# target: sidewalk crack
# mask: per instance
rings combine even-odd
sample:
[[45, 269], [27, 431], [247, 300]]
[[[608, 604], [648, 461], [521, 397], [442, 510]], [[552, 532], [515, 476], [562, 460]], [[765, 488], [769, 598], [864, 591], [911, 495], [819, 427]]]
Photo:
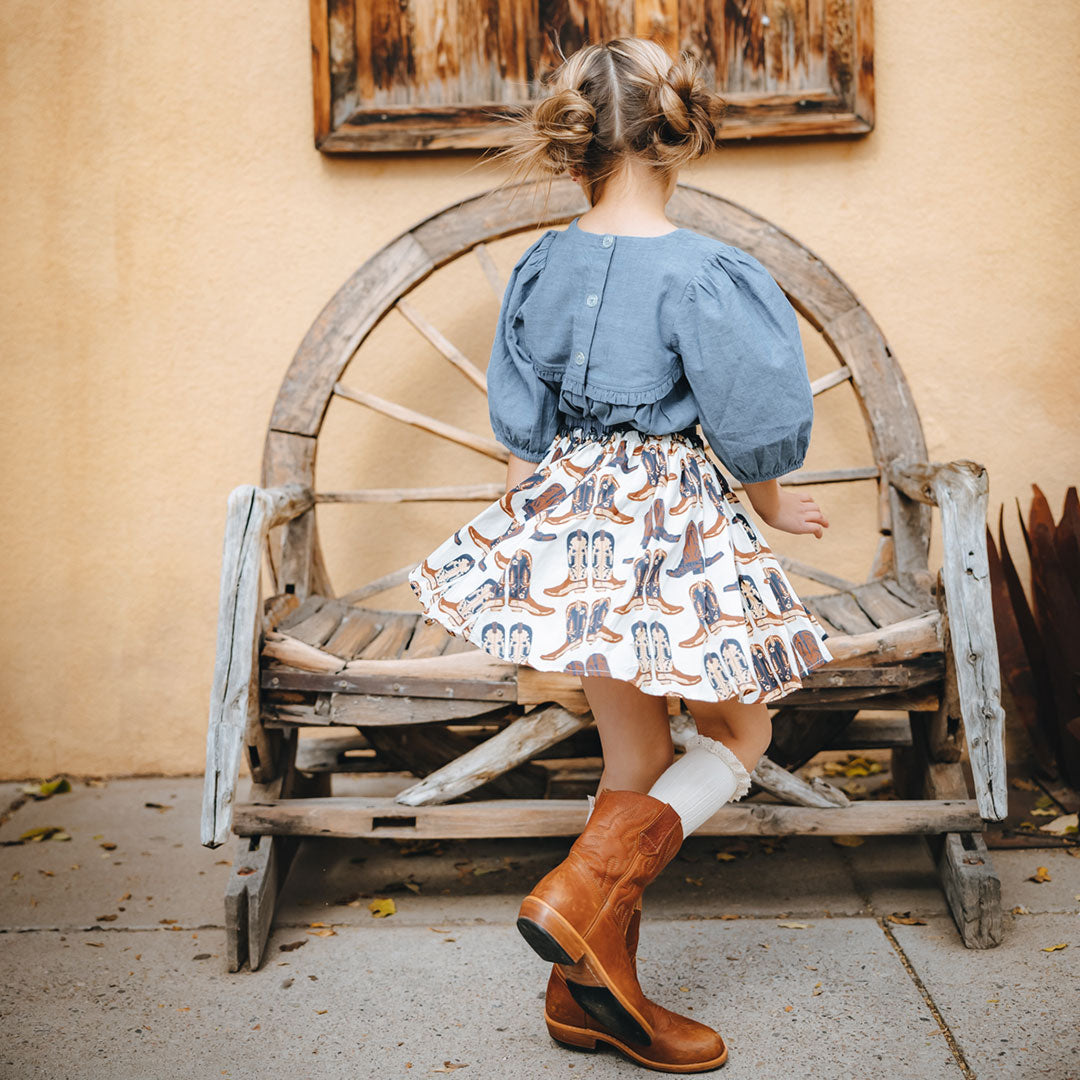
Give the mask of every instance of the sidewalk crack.
[[966, 1080], [977, 1080], [976, 1074], [967, 1061], [949, 1026], [921, 978], [916, 971], [883, 916], [877, 916], [876, 920], [898, 956], [903, 966], [919, 992], [938, 1025], [949, 1047], [953, 1057]]

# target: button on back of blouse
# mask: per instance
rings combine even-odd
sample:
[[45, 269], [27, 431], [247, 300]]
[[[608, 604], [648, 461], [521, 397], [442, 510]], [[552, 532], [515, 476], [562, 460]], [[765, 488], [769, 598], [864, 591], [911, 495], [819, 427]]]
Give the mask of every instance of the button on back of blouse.
[[606, 247], [610, 247], [613, 242], [613, 235], [607, 234], [603, 236], [602, 242], [602, 246]]
[[596, 305], [598, 302], [598, 294], [589, 294], [586, 298], [587, 305], [591, 307]]

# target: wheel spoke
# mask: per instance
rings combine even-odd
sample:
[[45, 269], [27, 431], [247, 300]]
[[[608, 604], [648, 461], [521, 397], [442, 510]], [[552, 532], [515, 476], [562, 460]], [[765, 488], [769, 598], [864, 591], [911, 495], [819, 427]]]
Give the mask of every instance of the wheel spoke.
[[369, 597], [388, 590], [406, 582], [411, 571], [417, 563], [411, 563], [353, 590], [340, 599], [342, 603], [353, 605]]
[[501, 301], [505, 286], [500, 274], [486, 245], [481, 242], [473, 249], [480, 263], [486, 278], [497, 298]]
[[394, 307], [452, 364], [483, 392], [487, 393], [486, 376], [477, 367], [410, 303], [403, 298]]
[[811, 384], [812, 395], [816, 396], [824, 391], [851, 379], [851, 369], [845, 365], [815, 380]]
[[[880, 470], [875, 466], [865, 466], [841, 469], [823, 470], [799, 470], [779, 479], [783, 486], [802, 486], [822, 484], [842, 483], [861, 480], [877, 479], [880, 475]], [[742, 491], [743, 485], [736, 483], [735, 488]]]
[[479, 484], [417, 488], [393, 488], [363, 489], [335, 492], [316, 493], [315, 502], [336, 503], [379, 503], [445, 501], [493, 501], [504, 495], [505, 485], [498, 483], [477, 483]]
[[347, 387], [341, 381], [334, 384], [334, 394], [365, 406], [388, 417], [421, 429], [458, 444], [467, 447], [501, 462], [507, 462], [510, 452], [496, 441], [478, 436], [472, 433], [409, 408], [368, 393]]
[[833, 574], [796, 559], [773, 553], [785, 571], [830, 587], [841, 592], [846, 592], [856, 588], [856, 584]]

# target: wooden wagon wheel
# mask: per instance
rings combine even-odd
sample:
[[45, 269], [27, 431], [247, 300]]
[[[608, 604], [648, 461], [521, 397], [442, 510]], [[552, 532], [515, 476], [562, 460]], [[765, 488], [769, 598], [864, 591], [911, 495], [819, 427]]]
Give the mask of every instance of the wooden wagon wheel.
[[[353, 274], [319, 315], [296, 353], [279, 392], [265, 444], [261, 489], [244, 484], [230, 495], [222, 575], [218, 646], [208, 737], [203, 843], [220, 845], [232, 826], [240, 835], [274, 840], [249, 849], [250, 873], [230, 882], [230, 966], [240, 962], [246, 924], [254, 964], [264, 945], [276, 886], [295, 835], [565, 835], [580, 827], [578, 799], [548, 798], [534, 758], [585, 733], [584, 697], [575, 678], [498, 661], [409, 612], [379, 611], [372, 600], [398, 585], [444, 534], [380, 543], [401, 562], [335, 599], [315, 519], [321, 505], [352, 503], [374, 508], [450, 505], [458, 523], [503, 493], [489, 463], [506, 461], [508, 452], [487, 434], [461, 426], [460, 419], [377, 394], [364, 378], [364, 345], [386, 318], [397, 318], [453, 367], [482, 402], [484, 371], [428, 319], [418, 287], [436, 272], [475, 257], [497, 300], [505, 288], [488, 245], [519, 233], [561, 225], [589, 208], [578, 187], [567, 180], [552, 183], [541, 213], [534, 212], [543, 185], [528, 184], [483, 194], [435, 214], [390, 242]], [[877, 523], [876, 551], [862, 583], [780, 553], [787, 571], [828, 591], [801, 595], [830, 633], [835, 662], [811, 674], [774, 715], [774, 741], [754, 774], [756, 782], [783, 802], [722, 810], [712, 828], [767, 833], [810, 831], [947, 833], [938, 862], [966, 944], [992, 944], [1001, 936], [997, 885], [977, 831], [983, 819], [1005, 816], [1003, 725], [985, 558], [986, 472], [969, 462], [928, 465], [921, 426], [903, 375], [875, 322], [846, 285], [812, 252], [767, 221], [716, 195], [682, 183], [667, 206], [674, 222], [743, 249], [764, 263], [834, 360], [811, 384], [816, 398], [853, 393], [867, 432], [871, 464], [801, 470], [785, 483], [864, 487]], [[320, 491], [316, 481], [317, 450], [334, 400], [398, 429], [397, 446], [416, 430], [488, 463], [488, 477], [389, 487], [386, 469], [369, 487]], [[844, 733], [844, 746], [892, 746], [902, 762], [907, 745], [923, 800], [850, 804], [833, 788], [808, 784], [787, 772], [836, 737], [859, 708], [911, 709], [911, 731], [864, 726]], [[297, 727], [314, 723], [356, 726], [382, 766], [418, 773], [421, 781], [389, 798], [297, 798], [329, 794], [328, 774], [342, 770], [350, 739], [319, 739], [317, 749], [298, 760]], [[943, 587], [934, 589], [928, 567], [931, 504], [942, 507]], [[254, 782], [250, 801], [233, 808], [240, 753], [245, 744]], [[259, 565], [265, 541], [274, 594], [260, 611]], [[958, 758], [966, 737], [978, 803], [969, 800]], [[465, 805], [449, 801], [482, 788], [518, 797]], [[490, 736], [478, 743], [453, 727], [477, 720]]]

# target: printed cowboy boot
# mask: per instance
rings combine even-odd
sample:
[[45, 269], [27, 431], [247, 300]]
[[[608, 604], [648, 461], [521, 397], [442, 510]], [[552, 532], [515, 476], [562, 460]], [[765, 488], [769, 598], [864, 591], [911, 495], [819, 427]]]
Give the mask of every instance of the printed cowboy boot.
[[626, 927], [644, 889], [676, 855], [683, 840], [681, 820], [675, 808], [646, 794], [634, 791], [603, 789], [581, 834], [574, 842], [566, 859], [542, 878], [522, 902], [516, 926], [531, 947], [546, 961], [572, 966], [584, 958], [601, 985], [592, 990], [589, 1009], [611, 1031], [625, 1041], [648, 1045], [652, 1036], [649, 1003], [642, 992], [626, 949]]
[[[719, 1067], [727, 1060], [728, 1052], [724, 1040], [717, 1032], [703, 1024], [665, 1009], [650, 1000], [648, 1018], [654, 1031], [649, 1045], [624, 1041], [584, 1010], [575, 998], [578, 984], [595, 982], [586, 962], [569, 968], [553, 964], [545, 997], [545, 1023], [552, 1038], [565, 1045], [594, 1050], [598, 1041], [614, 1047], [630, 1059], [654, 1070], [683, 1073], [703, 1071]], [[641, 912], [640, 904], [633, 911], [626, 931], [626, 946], [630, 962], [636, 973], [636, 958]]]

